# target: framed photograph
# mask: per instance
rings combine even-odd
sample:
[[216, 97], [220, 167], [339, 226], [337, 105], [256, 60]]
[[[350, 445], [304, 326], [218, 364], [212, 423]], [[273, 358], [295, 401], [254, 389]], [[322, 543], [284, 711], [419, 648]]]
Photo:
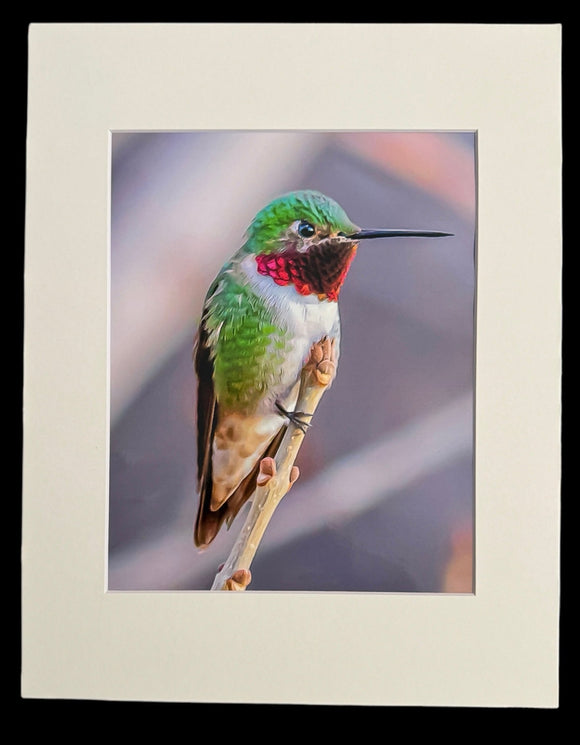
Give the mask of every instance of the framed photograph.
[[[207, 590], [241, 530], [255, 482], [240, 487], [265, 453], [283, 457], [276, 440], [287, 428], [288, 391], [294, 391], [312, 344], [329, 334], [340, 362], [315, 416], [303, 415], [308, 431], [298, 459], [301, 483], [279, 504], [252, 566], [251, 590], [418, 592], [473, 592], [476, 143], [475, 132], [237, 132], [219, 130], [211, 132], [112, 132], [110, 364], [109, 590]], [[207, 361], [192, 365], [193, 342], [199, 325], [207, 338]], [[208, 448], [209, 460], [198, 484], [197, 455]], [[214, 421], [205, 429], [205, 396], [212, 396]], [[383, 231], [356, 231], [343, 206], [356, 216], [356, 225], [383, 227]], [[222, 506], [212, 510], [208, 500], [223, 487]], [[204, 300], [216, 274], [216, 291]]]
[[[27, 201], [23, 559], [23, 693], [24, 697], [213, 702], [555, 707], [558, 701], [561, 190], [559, 26], [444, 26], [400, 25], [301, 24], [301, 40], [311, 51], [297, 69], [281, 51], [291, 48], [296, 25], [55, 24], [30, 27]], [[241, 539], [269, 459], [285, 468], [286, 435], [300, 431], [299, 477], [275, 510], [253, 558], [246, 592], [215, 592], [218, 569]], [[299, 410], [300, 373], [320, 338], [328, 341], [323, 393], [313, 412]], [[364, 55], [339, 55], [346, 38]]]

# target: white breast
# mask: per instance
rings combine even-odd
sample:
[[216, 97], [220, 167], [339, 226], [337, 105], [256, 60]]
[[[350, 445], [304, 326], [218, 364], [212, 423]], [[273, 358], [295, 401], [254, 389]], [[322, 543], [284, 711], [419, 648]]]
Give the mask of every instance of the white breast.
[[275, 283], [272, 278], [258, 273], [254, 256], [250, 255], [241, 262], [241, 268], [251, 286], [273, 311], [276, 325], [288, 330], [293, 340], [292, 348], [288, 350], [281, 383], [281, 387], [287, 395], [298, 379], [313, 344], [326, 336], [335, 339], [336, 361], [338, 361], [340, 334], [340, 321], [337, 301], [319, 300], [316, 295], [301, 296], [293, 285], [280, 286]]

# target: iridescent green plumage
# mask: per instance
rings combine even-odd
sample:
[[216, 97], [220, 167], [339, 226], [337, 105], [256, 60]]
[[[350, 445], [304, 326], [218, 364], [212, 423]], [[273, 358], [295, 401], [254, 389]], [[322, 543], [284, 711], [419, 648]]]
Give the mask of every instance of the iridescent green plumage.
[[204, 322], [208, 335], [213, 361], [213, 382], [217, 399], [226, 410], [236, 410], [240, 412], [252, 410], [265, 394], [268, 382], [284, 363], [284, 349], [289, 340], [287, 332], [273, 321], [272, 313], [261, 298], [245, 283], [236, 278], [229, 267], [223, 270], [209, 292]]

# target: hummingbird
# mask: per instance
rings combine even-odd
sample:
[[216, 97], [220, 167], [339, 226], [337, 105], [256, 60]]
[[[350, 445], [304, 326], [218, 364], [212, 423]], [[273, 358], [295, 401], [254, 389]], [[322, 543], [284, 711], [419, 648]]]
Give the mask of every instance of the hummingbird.
[[294, 412], [302, 371], [313, 345], [325, 338], [333, 342], [335, 365], [338, 361], [340, 340], [339, 294], [361, 240], [403, 236], [436, 237], [452, 235], [437, 231], [398, 229], [362, 229], [353, 223], [339, 203], [316, 190], [299, 190], [277, 197], [257, 213], [247, 230], [245, 242], [218, 273], [207, 292], [194, 348], [194, 365], [197, 378], [197, 457], [199, 504], [194, 530], [194, 544], [203, 549], [212, 542], [225, 520], [228, 527], [255, 490], [261, 459], [275, 456], [290, 421], [305, 430], [309, 425], [307, 412]]

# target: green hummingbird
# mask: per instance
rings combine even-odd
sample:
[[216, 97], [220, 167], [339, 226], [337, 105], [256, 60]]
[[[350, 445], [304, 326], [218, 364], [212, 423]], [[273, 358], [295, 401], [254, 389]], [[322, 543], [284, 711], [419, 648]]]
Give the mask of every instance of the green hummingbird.
[[452, 235], [444, 232], [400, 229], [360, 230], [337, 202], [317, 191], [303, 190], [279, 196], [258, 212], [249, 226], [244, 244], [222, 268], [208, 289], [194, 350], [194, 363], [198, 381], [197, 400], [197, 454], [199, 505], [194, 530], [194, 544], [203, 549], [213, 540], [225, 520], [228, 526], [254, 491], [262, 458], [275, 455], [290, 420], [303, 428], [309, 425], [301, 412], [294, 412], [302, 370], [313, 344], [326, 337], [334, 342], [335, 364], [338, 360], [340, 338], [339, 293], [361, 240], [399, 236], [434, 237]]

